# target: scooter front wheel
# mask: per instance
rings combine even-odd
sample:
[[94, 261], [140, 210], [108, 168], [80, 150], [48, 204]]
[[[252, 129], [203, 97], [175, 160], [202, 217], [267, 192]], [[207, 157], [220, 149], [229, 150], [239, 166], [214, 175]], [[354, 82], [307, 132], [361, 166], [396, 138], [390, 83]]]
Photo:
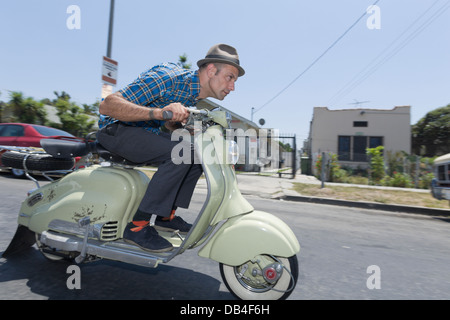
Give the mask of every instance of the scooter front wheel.
[[265, 255], [261, 255], [239, 266], [231, 266], [220, 263], [220, 270], [223, 281], [230, 292], [239, 299], [248, 300], [282, 300], [287, 298], [292, 292], [296, 285], [298, 277], [298, 261], [296, 255], [286, 258]]

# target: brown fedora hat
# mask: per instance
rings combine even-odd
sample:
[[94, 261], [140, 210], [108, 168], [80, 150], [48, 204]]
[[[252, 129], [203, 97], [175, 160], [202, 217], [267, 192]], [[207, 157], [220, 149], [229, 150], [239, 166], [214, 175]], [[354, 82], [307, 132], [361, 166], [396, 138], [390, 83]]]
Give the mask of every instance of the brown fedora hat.
[[218, 44], [211, 47], [204, 59], [199, 60], [197, 63], [198, 67], [199, 67], [207, 63], [215, 63], [213, 62], [229, 64], [235, 67], [239, 70], [239, 78], [245, 74], [245, 70], [240, 66], [239, 57], [235, 48], [231, 46], [224, 44]]

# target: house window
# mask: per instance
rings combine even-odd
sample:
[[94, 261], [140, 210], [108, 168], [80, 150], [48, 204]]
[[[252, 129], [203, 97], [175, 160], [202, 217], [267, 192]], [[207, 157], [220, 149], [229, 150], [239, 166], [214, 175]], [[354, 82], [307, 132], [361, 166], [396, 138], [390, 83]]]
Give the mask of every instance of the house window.
[[[445, 165], [440, 165], [442, 166], [438, 166], [438, 180], [445, 181], [447, 180], [446, 174]], [[449, 178], [450, 180], [450, 177]]]
[[341, 160], [345, 161], [349, 161], [351, 160], [350, 156], [351, 152], [351, 136], [339, 136], [338, 139], [338, 159]]
[[383, 145], [383, 137], [369, 137], [369, 148], [375, 148]]
[[338, 157], [340, 161], [350, 161], [367, 162], [368, 160], [366, 153], [366, 148], [374, 148], [378, 146], [383, 145], [383, 137], [356, 136], [338, 136]]
[[353, 161], [366, 162], [367, 160], [366, 150], [367, 146], [367, 137], [365, 136], [354, 136], [353, 139]]
[[368, 122], [366, 121], [354, 121], [353, 123], [353, 127], [368, 127]]

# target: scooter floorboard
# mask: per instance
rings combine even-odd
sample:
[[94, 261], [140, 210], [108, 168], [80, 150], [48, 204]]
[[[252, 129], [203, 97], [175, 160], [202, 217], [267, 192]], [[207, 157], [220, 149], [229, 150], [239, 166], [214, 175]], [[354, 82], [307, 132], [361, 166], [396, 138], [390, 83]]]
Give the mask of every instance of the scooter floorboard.
[[[157, 253], [146, 251], [134, 245], [127, 243], [121, 239], [109, 242], [105, 242], [93, 239], [89, 239], [86, 245], [86, 254], [97, 257], [117, 261], [123, 261], [132, 264], [149, 267], [157, 267], [160, 262], [167, 262], [177, 249], [175, 246], [173, 250], [167, 252]], [[83, 247], [83, 239], [77, 236], [58, 233], [51, 231], [46, 231], [42, 233], [41, 242], [50, 247], [53, 248], [66, 251], [74, 251], [81, 252]]]

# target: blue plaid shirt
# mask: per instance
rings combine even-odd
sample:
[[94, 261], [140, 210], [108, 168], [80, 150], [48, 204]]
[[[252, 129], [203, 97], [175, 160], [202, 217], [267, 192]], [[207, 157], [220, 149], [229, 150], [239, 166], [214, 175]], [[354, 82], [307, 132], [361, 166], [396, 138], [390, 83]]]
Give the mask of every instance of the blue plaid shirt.
[[[162, 108], [172, 103], [177, 102], [182, 104], [187, 107], [194, 106], [197, 104], [200, 87], [198, 72], [184, 69], [173, 63], [165, 63], [154, 67], [142, 73], [137, 79], [127, 86], [119, 91], [125, 99], [138, 105], [158, 108]], [[151, 121], [123, 122], [129, 125], [140, 127], [158, 134], [165, 121], [155, 120], [149, 120]], [[100, 114], [99, 127], [100, 129], [119, 120]]]

